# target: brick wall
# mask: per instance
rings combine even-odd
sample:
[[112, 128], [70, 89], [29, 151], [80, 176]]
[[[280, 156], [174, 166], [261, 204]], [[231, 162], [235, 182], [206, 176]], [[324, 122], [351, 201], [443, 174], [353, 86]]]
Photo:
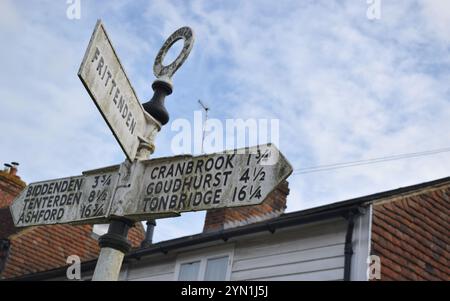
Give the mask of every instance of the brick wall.
[[443, 186], [429, 188], [413, 194], [374, 204], [373, 209], [372, 238], [372, 254], [380, 256], [381, 262], [381, 280], [450, 280], [449, 260], [450, 256], [449, 248], [450, 244], [449, 234], [450, 192], [450, 183]]
[[258, 205], [235, 208], [229, 208], [208, 210], [206, 215], [203, 232], [215, 231], [240, 226], [247, 224], [270, 219], [280, 215], [286, 210], [286, 200], [289, 193], [288, 182], [284, 181], [271, 193], [267, 197], [262, 203]]

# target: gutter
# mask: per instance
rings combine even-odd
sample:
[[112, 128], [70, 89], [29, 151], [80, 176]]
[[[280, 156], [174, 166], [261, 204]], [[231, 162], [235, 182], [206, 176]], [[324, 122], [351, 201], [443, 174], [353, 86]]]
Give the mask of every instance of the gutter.
[[355, 218], [364, 213], [365, 210], [361, 207], [356, 210], [349, 210], [344, 217], [347, 219], [348, 223], [346, 232], [344, 252], [344, 281], [351, 281], [351, 265], [352, 257], [354, 253], [353, 248], [353, 234], [354, 230]]
[[347, 218], [348, 222], [347, 230], [346, 234], [345, 243], [344, 255], [345, 253], [344, 270], [344, 281], [350, 281], [351, 267], [351, 261], [353, 253], [353, 243], [352, 243], [354, 224], [354, 219], [355, 215], [354, 213], [350, 211]]

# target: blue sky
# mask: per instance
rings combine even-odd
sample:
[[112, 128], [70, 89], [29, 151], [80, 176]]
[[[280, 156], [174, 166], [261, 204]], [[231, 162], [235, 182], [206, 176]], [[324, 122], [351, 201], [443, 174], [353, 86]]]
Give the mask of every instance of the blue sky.
[[[280, 148], [296, 169], [305, 167], [441, 148], [450, 146], [450, 2], [445, 0], [381, 0], [381, 19], [370, 21], [366, 16], [368, 5], [365, 0], [349, 1], [261, 1], [81, 1], [81, 20], [70, 20], [65, 16], [68, 5], [64, 0], [40, 1], [24, 1], [0, 0], [0, 67], [0, 90], [1, 116], [0, 157], [4, 162], [19, 161], [21, 177], [28, 182], [79, 174], [84, 170], [120, 163], [124, 160], [124, 155], [76, 75], [96, 21], [102, 19], [140, 100], [145, 103], [152, 95], [151, 84], [154, 79], [152, 68], [154, 58], [165, 39], [177, 28], [188, 25], [195, 31], [196, 41], [190, 57], [174, 77], [174, 92], [166, 102], [172, 120], [179, 118], [193, 119], [193, 111], [199, 109], [198, 98], [211, 105], [211, 118], [276, 118], [280, 120]], [[449, 153], [433, 156], [289, 177], [291, 192], [288, 198], [288, 212], [449, 176], [450, 158]], [[203, 212], [185, 214], [181, 217], [159, 221], [155, 235], [156, 241], [201, 232], [204, 216]], [[172, 155], [169, 142], [175, 134], [169, 123], [158, 135], [154, 157]]]

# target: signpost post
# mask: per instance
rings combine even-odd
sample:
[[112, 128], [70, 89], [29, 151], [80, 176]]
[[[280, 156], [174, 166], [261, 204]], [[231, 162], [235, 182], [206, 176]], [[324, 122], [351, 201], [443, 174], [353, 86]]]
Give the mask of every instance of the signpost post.
[[[162, 125], [168, 122], [169, 116], [164, 106], [165, 97], [172, 93], [172, 77], [188, 56], [192, 48], [194, 39], [192, 31], [189, 27], [183, 27], [174, 32], [164, 43], [155, 60], [154, 73], [157, 78], [152, 85], [155, 94], [150, 101], [141, 105], [131, 85], [101, 21], [98, 21], [79, 70], [78, 75], [127, 157], [123, 164], [85, 172], [80, 176], [32, 183], [16, 198], [10, 208], [16, 227], [55, 224], [89, 224], [110, 222], [108, 232], [98, 239], [101, 250], [92, 280], [117, 280], [124, 256], [131, 246], [127, 239], [128, 230], [138, 221], [167, 217], [179, 216], [181, 212], [205, 210], [216, 208], [244, 206], [260, 204], [272, 190], [292, 173], [292, 167], [275, 146], [271, 144], [194, 157], [187, 155], [147, 160], [154, 150], [154, 140]], [[161, 65], [171, 45], [180, 39], [184, 39], [184, 46], [178, 57], [168, 66]]]

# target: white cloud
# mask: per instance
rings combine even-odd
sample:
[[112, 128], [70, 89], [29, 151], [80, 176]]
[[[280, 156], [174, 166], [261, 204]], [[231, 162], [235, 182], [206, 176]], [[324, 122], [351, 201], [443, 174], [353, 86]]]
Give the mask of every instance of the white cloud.
[[433, 35], [444, 43], [448, 45], [450, 41], [450, 2], [445, 0], [428, 0], [426, 1], [421, 1], [422, 12], [427, 21], [428, 28]]

